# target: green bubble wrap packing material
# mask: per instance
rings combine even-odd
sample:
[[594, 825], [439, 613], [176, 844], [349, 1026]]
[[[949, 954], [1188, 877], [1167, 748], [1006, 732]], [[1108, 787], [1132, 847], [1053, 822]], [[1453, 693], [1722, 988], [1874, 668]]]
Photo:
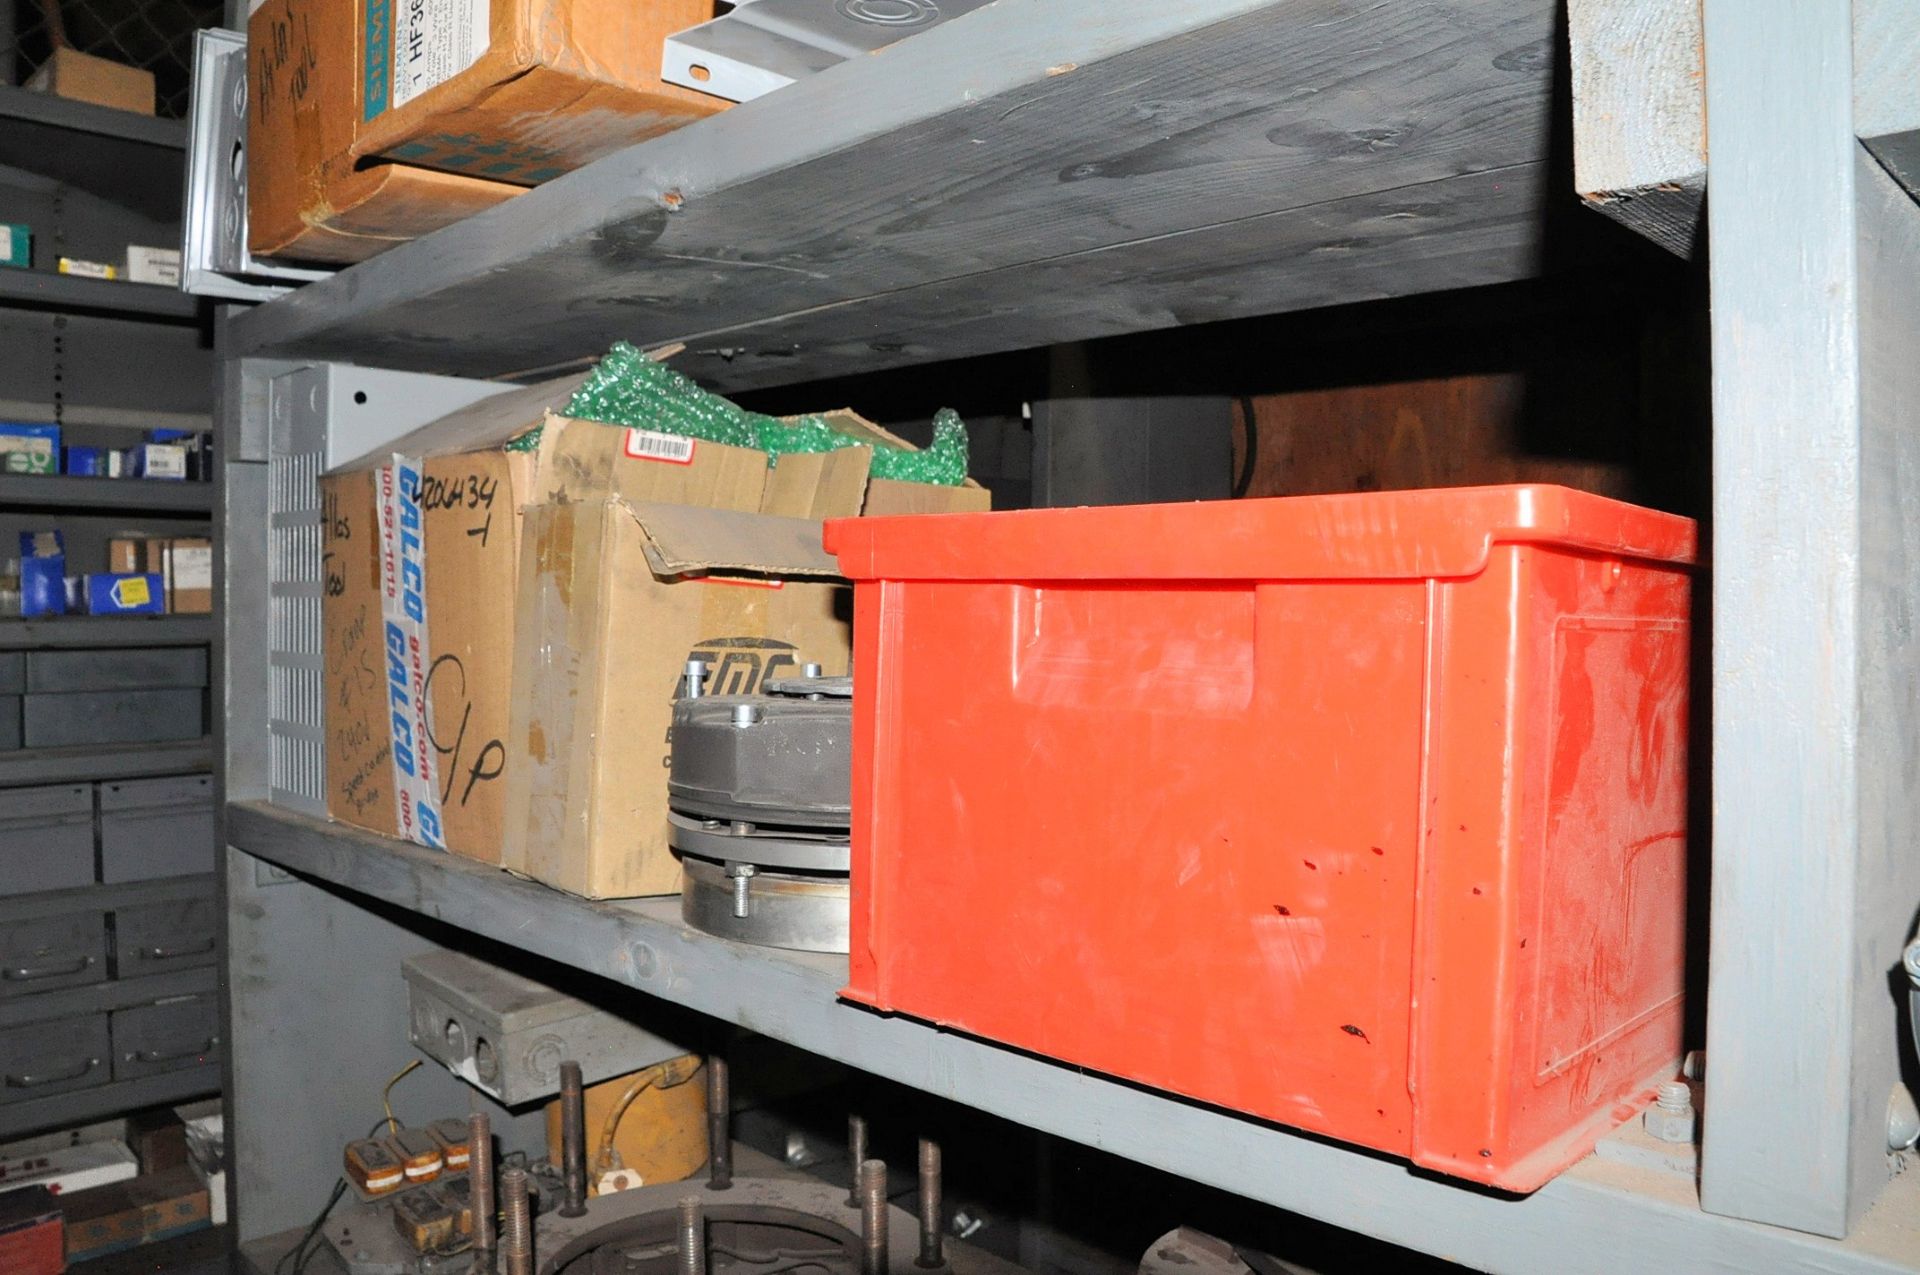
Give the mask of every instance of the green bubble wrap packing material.
[[[784, 454], [825, 452], [851, 446], [873, 447], [872, 472], [874, 477], [949, 486], [960, 486], [967, 477], [968, 441], [964, 423], [952, 409], [943, 409], [935, 416], [932, 446], [918, 451], [839, 431], [826, 417], [815, 415], [784, 419], [747, 411], [725, 398], [702, 389], [685, 376], [622, 342], [614, 346], [568, 403], [567, 415], [575, 418], [656, 431], [768, 452], [770, 466]], [[539, 443], [536, 430], [510, 444], [514, 450], [531, 450]]]

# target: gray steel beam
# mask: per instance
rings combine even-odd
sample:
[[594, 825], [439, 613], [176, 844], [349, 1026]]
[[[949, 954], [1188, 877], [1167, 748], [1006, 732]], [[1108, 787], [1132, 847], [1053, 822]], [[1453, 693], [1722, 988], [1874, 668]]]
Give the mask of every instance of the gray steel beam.
[[1713, 613], [1713, 847], [1703, 1204], [1713, 1212], [1842, 1236], [1887, 1185], [1886, 1110], [1903, 1046], [1889, 981], [1920, 902], [1920, 862], [1911, 849], [1920, 803], [1912, 778], [1920, 763], [1920, 652], [1912, 621], [1920, 599], [1920, 509], [1911, 498], [1920, 379], [1913, 355], [1920, 326], [1920, 212], [1855, 140], [1852, 14], [1848, 6], [1780, 0], [1707, 0], [1705, 5], [1714, 384]]

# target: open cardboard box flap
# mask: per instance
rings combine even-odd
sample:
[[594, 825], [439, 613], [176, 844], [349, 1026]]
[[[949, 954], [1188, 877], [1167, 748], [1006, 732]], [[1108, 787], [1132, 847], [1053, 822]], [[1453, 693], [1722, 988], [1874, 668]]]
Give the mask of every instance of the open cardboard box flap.
[[716, 572], [839, 579], [838, 561], [824, 550], [819, 520], [671, 504], [621, 503], [643, 530], [647, 562], [657, 576], [671, 578]]

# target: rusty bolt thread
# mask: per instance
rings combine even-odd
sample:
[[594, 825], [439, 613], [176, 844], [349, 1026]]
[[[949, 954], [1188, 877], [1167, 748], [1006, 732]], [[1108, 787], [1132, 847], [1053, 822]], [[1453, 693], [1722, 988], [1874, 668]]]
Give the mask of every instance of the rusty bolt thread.
[[580, 1064], [575, 1061], [563, 1061], [560, 1066], [562, 1131], [562, 1157], [564, 1197], [560, 1213], [562, 1217], [577, 1218], [586, 1213], [587, 1174], [585, 1136], [584, 1087]]
[[527, 1173], [520, 1167], [507, 1167], [500, 1174], [500, 1191], [503, 1209], [503, 1223], [500, 1248], [500, 1254], [504, 1275], [533, 1275], [532, 1233]]
[[678, 1229], [677, 1268], [679, 1275], [708, 1275], [705, 1238], [705, 1225], [699, 1198], [690, 1196], [680, 1200], [678, 1208]]
[[868, 1130], [866, 1120], [858, 1114], [850, 1114], [848, 1120], [848, 1140], [850, 1175], [850, 1185], [846, 1203], [849, 1208], [860, 1208], [859, 1181], [860, 1167], [867, 1157], [868, 1141]]
[[717, 1054], [711, 1054], [707, 1061], [708, 1138], [709, 1142], [709, 1189], [717, 1191], [730, 1189], [733, 1179], [730, 1127], [730, 1088], [727, 1061]]
[[942, 1158], [940, 1145], [932, 1139], [922, 1138], [919, 1142], [918, 1163], [919, 1253], [916, 1265], [929, 1269], [944, 1267], [942, 1219]]
[[867, 1159], [860, 1164], [858, 1178], [861, 1204], [863, 1252], [862, 1275], [888, 1275], [889, 1262], [888, 1209], [886, 1190], [886, 1164], [878, 1159]]
[[475, 1275], [490, 1275], [493, 1263], [496, 1218], [493, 1150], [489, 1116], [484, 1111], [471, 1114], [469, 1121], [469, 1167], [473, 1262]]

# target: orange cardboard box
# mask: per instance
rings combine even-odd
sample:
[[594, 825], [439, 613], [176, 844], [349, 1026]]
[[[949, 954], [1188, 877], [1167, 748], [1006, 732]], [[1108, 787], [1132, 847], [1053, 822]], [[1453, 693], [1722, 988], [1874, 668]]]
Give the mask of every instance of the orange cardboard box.
[[682, 126], [728, 103], [660, 80], [661, 46], [665, 36], [713, 16], [713, 0], [268, 0], [249, 21], [249, 247], [256, 254], [354, 261], [473, 213], [606, 154]]

